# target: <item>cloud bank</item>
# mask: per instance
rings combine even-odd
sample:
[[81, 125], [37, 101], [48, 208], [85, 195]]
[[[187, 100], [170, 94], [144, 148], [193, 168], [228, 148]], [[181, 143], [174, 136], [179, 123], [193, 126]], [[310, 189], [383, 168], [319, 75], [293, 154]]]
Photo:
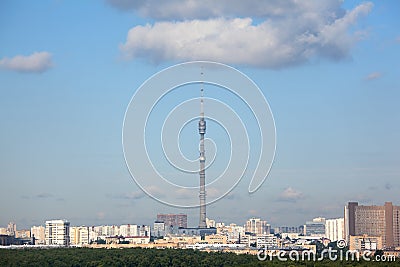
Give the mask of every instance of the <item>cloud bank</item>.
[[341, 60], [349, 57], [351, 49], [360, 38], [360, 33], [352, 29], [358, 20], [369, 13], [372, 8], [372, 3], [363, 3], [348, 11], [341, 9], [341, 1], [237, 1], [205, 1], [209, 4], [199, 1], [163, 1], [157, 6], [154, 1], [137, 1], [133, 3], [121, 0], [109, 0], [113, 5], [125, 10], [134, 10], [141, 15], [161, 20], [151, 24], [136, 26], [130, 29], [125, 42], [120, 45], [120, 49], [124, 58], [129, 60], [139, 58], [144, 58], [155, 63], [166, 61], [211, 60], [230, 64], [245, 65], [275, 69], [302, 64], [316, 58], [323, 58], [331, 60]]
[[204, 0], [200, 1], [190, 0], [139, 0], [135, 1], [127, 0], [107, 0], [108, 3], [117, 8], [124, 11], [133, 11], [144, 17], [149, 17], [158, 20], [181, 20], [208, 19], [218, 17], [248, 17], [267, 18], [292, 17], [299, 14], [310, 13], [324, 13], [321, 15], [326, 15], [331, 16], [333, 11], [336, 16], [345, 12], [341, 7], [342, 1], [337, 0], [315, 1], [279, 0], [249, 0], [245, 1], [241, 0]]
[[52, 59], [52, 55], [48, 52], [36, 52], [28, 56], [18, 55], [12, 58], [4, 58], [0, 60], [0, 68], [19, 72], [32, 73], [41, 73], [48, 70], [53, 66]]

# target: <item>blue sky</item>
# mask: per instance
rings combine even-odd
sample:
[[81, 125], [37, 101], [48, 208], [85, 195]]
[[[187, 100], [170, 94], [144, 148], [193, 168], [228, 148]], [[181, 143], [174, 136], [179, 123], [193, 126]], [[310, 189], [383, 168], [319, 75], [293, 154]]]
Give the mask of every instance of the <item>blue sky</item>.
[[[110, 0], [103, 1], [3, 1], [0, 5], [0, 109], [1, 123], [0, 140], [1, 226], [15, 220], [20, 228], [44, 223], [47, 219], [66, 218], [74, 225], [120, 224], [124, 223], [151, 224], [158, 212], [188, 212], [190, 225], [197, 225], [198, 210], [173, 208], [162, 204], [143, 194], [130, 176], [125, 164], [121, 143], [122, 125], [126, 108], [137, 88], [152, 75], [169, 66], [190, 60], [211, 60], [233, 66], [251, 78], [259, 87], [268, 101], [275, 119], [277, 138], [277, 147], [275, 161], [268, 179], [256, 193], [249, 195], [247, 191], [248, 181], [243, 181], [225, 198], [208, 207], [208, 216], [219, 221], [242, 223], [250, 216], [259, 216], [275, 225], [299, 225], [316, 216], [341, 217], [346, 201], [381, 205], [385, 200], [399, 204], [400, 150], [399, 72], [400, 38], [397, 1], [305, 1], [295, 4], [290, 1], [220, 1], [216, 4], [212, 2], [168, 1], [135, 1]], [[185, 144], [190, 144], [190, 130], [186, 129]], [[194, 149], [197, 145], [197, 128], [193, 133]], [[216, 93], [216, 97], [229, 100], [228, 96]], [[169, 105], [174, 106], [173, 98], [169, 98]]]

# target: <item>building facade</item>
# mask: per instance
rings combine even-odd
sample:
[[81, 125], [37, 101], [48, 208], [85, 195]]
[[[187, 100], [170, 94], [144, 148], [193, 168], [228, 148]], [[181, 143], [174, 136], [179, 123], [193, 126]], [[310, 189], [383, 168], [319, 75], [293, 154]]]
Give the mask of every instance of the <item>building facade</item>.
[[319, 218], [315, 218], [311, 221], [307, 221], [305, 225], [304, 231], [306, 236], [317, 236], [321, 237], [325, 236], [325, 222], [326, 222], [325, 218], [317, 217]]
[[400, 246], [400, 206], [393, 206], [392, 202], [387, 202], [382, 206], [368, 206], [360, 205], [356, 202], [349, 202], [345, 209], [345, 232], [347, 241], [349, 241], [351, 236], [361, 236], [365, 235], [382, 237], [382, 242], [383, 248], [391, 248]]
[[45, 236], [45, 241], [46, 245], [52, 245], [69, 246], [70, 240], [70, 224], [68, 221], [64, 220], [48, 220], [50, 221], [46, 221]]
[[270, 225], [265, 221], [258, 218], [252, 217], [254, 218], [250, 218], [246, 223], [245, 228], [245, 232], [256, 234], [269, 234], [271, 229], [270, 230]]
[[14, 222], [10, 222], [7, 226], [7, 235], [11, 236], [15, 236], [16, 230], [17, 232], [16, 228], [16, 224]]
[[35, 242], [35, 244], [40, 245], [44, 245], [45, 243], [45, 227], [43, 226], [32, 226], [31, 229], [31, 237], [34, 238]]
[[361, 236], [350, 236], [349, 247], [350, 250], [364, 251], [367, 250], [371, 251], [380, 250], [382, 249], [382, 237], [380, 236], [370, 236], [365, 235]]
[[278, 242], [277, 237], [271, 234], [264, 234], [260, 235], [257, 235], [256, 247], [259, 249], [263, 248], [266, 249], [273, 247], [277, 247], [278, 246]]
[[70, 244], [73, 245], [81, 246], [84, 245], [89, 244], [89, 228], [85, 226], [79, 226], [77, 227], [70, 227]]
[[153, 225], [153, 233], [152, 235], [156, 237], [164, 237], [165, 235], [165, 223], [163, 222], [155, 221]]
[[345, 238], [344, 234], [344, 218], [338, 218], [336, 219], [327, 219], [325, 222], [325, 237], [333, 241], [343, 240]]
[[30, 230], [17, 230], [15, 233], [15, 238], [19, 238], [24, 239], [30, 238], [31, 236]]
[[160, 222], [164, 222], [165, 228], [165, 232], [166, 234], [170, 234], [177, 233], [178, 228], [187, 228], [187, 215], [185, 214], [157, 214], [157, 221]]
[[292, 233], [303, 234], [304, 232], [304, 225], [296, 227], [290, 226], [282, 226], [274, 228], [274, 233]]
[[[119, 235], [124, 236], [122, 237], [134, 236], [138, 236], [139, 234], [139, 229], [138, 225], [134, 225], [129, 224], [125, 225], [121, 225], [119, 228]], [[108, 235], [111, 236], [115, 236], [113, 235]], [[116, 235], [118, 235], [117, 233]]]

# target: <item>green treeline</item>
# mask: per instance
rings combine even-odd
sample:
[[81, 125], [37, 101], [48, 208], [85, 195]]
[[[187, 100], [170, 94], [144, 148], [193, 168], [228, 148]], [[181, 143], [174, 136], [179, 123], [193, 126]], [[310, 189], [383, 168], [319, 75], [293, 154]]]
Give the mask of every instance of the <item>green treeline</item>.
[[70, 248], [58, 248], [56, 249], [0, 249], [0, 266], [96, 266], [141, 266], [146, 267], [169, 266], [186, 266], [190, 267], [203, 266], [305, 266], [315, 267], [320, 266], [357, 266], [361, 267], [366, 266], [400, 266], [400, 261], [383, 263], [359, 261], [361, 262], [342, 262], [338, 261], [334, 262], [326, 260], [321, 262], [295, 262], [291, 261], [283, 262], [277, 260], [269, 261], [258, 261], [257, 256], [249, 255], [238, 255], [231, 253], [210, 252], [212, 253], [184, 249], [144, 249], [138, 248], [110, 249]]

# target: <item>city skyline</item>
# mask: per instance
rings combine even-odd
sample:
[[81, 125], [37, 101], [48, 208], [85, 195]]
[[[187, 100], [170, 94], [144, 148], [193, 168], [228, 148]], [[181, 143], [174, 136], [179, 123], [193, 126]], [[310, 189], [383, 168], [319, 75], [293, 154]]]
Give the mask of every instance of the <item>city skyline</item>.
[[239, 253], [244, 249], [250, 250], [258, 249], [289, 250], [293, 251], [305, 249], [314, 253], [322, 253], [321, 247], [318, 248], [318, 243], [326, 248], [333, 246], [342, 249], [347, 246], [353, 252], [373, 251], [382, 250], [394, 257], [399, 256], [400, 236], [400, 206], [395, 205], [391, 202], [385, 202], [383, 206], [370, 206], [360, 205], [356, 202], [348, 202], [344, 207], [344, 217], [327, 219], [322, 217], [315, 218], [298, 227], [289, 227], [285, 226], [273, 227], [265, 220], [255, 217], [249, 218], [243, 226], [239, 225], [233, 222], [227, 223], [206, 219], [207, 228], [187, 228], [187, 214], [157, 214], [153, 226], [136, 224], [112, 225], [73, 226], [68, 220], [46, 220], [45, 225], [33, 226], [29, 229], [18, 229], [14, 222], [10, 222], [6, 228], [0, 227], [0, 238], [1, 248], [9, 248], [56, 247], [61, 246], [65, 247], [74, 246], [100, 248], [124, 248], [133, 247], [156, 248], [166, 248], [177, 247], [187, 249], [225, 249]]
[[[52, 218], [67, 218], [79, 225], [92, 225], [136, 222], [151, 224], [155, 213], [188, 213], [188, 226], [198, 226], [198, 208], [188, 209], [167, 206], [149, 197], [132, 180], [125, 164], [121, 141], [121, 132], [125, 111], [133, 94], [152, 75], [177, 63], [194, 60], [210, 60], [230, 65], [245, 74], [258, 85], [270, 105], [276, 124], [277, 147], [275, 160], [268, 178], [257, 192], [249, 194], [247, 190], [249, 182], [246, 177], [224, 198], [207, 206], [207, 217], [224, 221], [235, 221], [240, 224], [247, 218], [258, 216], [277, 226], [289, 221], [291, 226], [296, 226], [317, 216], [333, 218], [343, 215], [343, 203], [354, 201], [368, 205], [390, 201], [398, 204], [400, 165], [399, 156], [400, 112], [397, 105], [400, 95], [400, 64], [396, 57], [400, 48], [399, 23], [396, 12], [400, 6], [398, 2], [364, 1], [349, 2], [337, 1], [295, 3], [283, 1], [266, 5], [261, 0], [244, 7], [241, 1], [210, 3], [201, 7], [173, 1], [157, 4], [153, 0], [131, 5], [115, 0], [80, 3], [48, 0], [39, 2], [25, 1], [11, 1], [0, 4], [2, 43], [0, 50], [0, 110], [2, 126], [0, 133], [0, 182], [3, 186], [0, 196], [0, 226], [12, 221], [22, 226], [39, 225]], [[207, 136], [218, 144], [218, 156], [214, 168], [207, 169], [207, 182], [224, 170], [229, 147], [226, 134], [216, 123], [207, 120]], [[163, 122], [165, 114], [187, 98], [198, 97], [198, 87], [192, 90], [173, 92], [162, 100], [160, 111], [153, 114], [156, 122]], [[188, 159], [198, 158], [198, 130], [196, 122], [190, 122], [182, 131], [182, 150]], [[247, 119], [252, 115], [231, 95], [217, 87], [205, 84], [207, 96], [228, 103]], [[160, 155], [156, 160], [162, 171], [174, 176], [161, 160]], [[151, 191], [156, 194], [166, 194], [155, 185]], [[254, 125], [248, 124], [249, 135], [254, 134]], [[148, 137], [159, 141], [159, 131]], [[187, 197], [183, 190], [178, 199]], [[255, 163], [250, 163], [250, 169], [256, 168]]]
[[[217, 218], [206, 218], [206, 224], [207, 228], [212, 228], [219, 224], [228, 225], [230, 224], [241, 225], [245, 228], [251, 229], [254, 225], [262, 223], [262, 227], [268, 226], [270, 229], [283, 228], [291, 229], [300, 226], [305, 228], [309, 225], [310, 229], [304, 230], [304, 235], [319, 235], [319, 225], [322, 223], [329, 233], [337, 231], [339, 227], [343, 231], [342, 238], [334, 237], [338, 240], [346, 238], [350, 235], [360, 234], [358, 232], [381, 231], [382, 225], [387, 225], [398, 231], [399, 225], [396, 221], [398, 216], [397, 214], [400, 207], [395, 203], [387, 201], [380, 205], [364, 205], [364, 203], [352, 202], [350, 201], [343, 205], [343, 213], [337, 216], [329, 217], [320, 217], [317, 213], [299, 225], [294, 225], [287, 222], [280, 225], [270, 225], [268, 218], [255, 215], [247, 218], [243, 217], [244, 223], [242, 224], [235, 221], [222, 221]], [[155, 223], [163, 222], [171, 226], [183, 228], [191, 228], [188, 224], [188, 214], [182, 213], [158, 213], [154, 216], [151, 224]], [[361, 215], [358, 219], [363, 224], [362, 220], [366, 217], [370, 218], [372, 224], [367, 226], [368, 230], [365, 229], [361, 230], [355, 226], [356, 218], [356, 208], [360, 208]], [[18, 230], [27, 230], [25, 229], [17, 229], [15, 221], [10, 221], [6, 227], [1, 227], [5, 225], [0, 225], [0, 229], [5, 231], [14, 233]], [[65, 221], [70, 223], [68, 219], [64, 218], [55, 219], [45, 218], [44, 225], [48, 221]], [[79, 224], [70, 224], [75, 227], [84, 226], [91, 227], [95, 225]], [[147, 225], [139, 221], [140, 222], [131, 222], [126, 225]], [[388, 222], [383, 221], [389, 220], [393, 217], [392, 227]], [[100, 225], [119, 225], [118, 224], [97, 224]], [[385, 217], [385, 213], [389, 213], [389, 217]], [[33, 224], [27, 228], [38, 226]], [[376, 230], [373, 224], [377, 225]], [[369, 211], [371, 214], [366, 215]], [[389, 235], [393, 234], [392, 230]], [[248, 226], [250, 222], [252, 226]]]

